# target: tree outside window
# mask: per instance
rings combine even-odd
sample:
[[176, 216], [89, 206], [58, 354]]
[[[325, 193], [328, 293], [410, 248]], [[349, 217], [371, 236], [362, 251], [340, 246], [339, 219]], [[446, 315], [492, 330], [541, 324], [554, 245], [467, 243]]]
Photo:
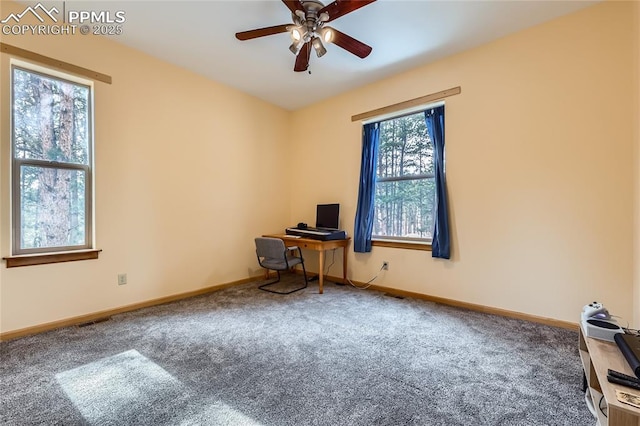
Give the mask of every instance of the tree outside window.
[[436, 191], [435, 187], [433, 153], [433, 145], [426, 128], [424, 111], [387, 120], [380, 122], [380, 135], [377, 159], [377, 169], [375, 195], [375, 217], [373, 229], [373, 238], [430, 241], [433, 234]]
[[20, 254], [87, 249], [92, 247], [92, 117], [91, 106], [92, 86], [79, 83], [14, 65], [12, 69], [12, 127], [13, 253]]

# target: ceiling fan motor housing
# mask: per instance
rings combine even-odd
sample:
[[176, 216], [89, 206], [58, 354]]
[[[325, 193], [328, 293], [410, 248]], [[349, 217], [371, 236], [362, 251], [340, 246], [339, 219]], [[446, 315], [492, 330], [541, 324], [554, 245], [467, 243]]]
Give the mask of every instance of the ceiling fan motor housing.
[[323, 3], [317, 0], [306, 0], [301, 2], [305, 12], [299, 10], [292, 14], [292, 21], [307, 29], [305, 30], [303, 37], [305, 42], [308, 42], [322, 26], [324, 22], [318, 15], [318, 12], [324, 7]]

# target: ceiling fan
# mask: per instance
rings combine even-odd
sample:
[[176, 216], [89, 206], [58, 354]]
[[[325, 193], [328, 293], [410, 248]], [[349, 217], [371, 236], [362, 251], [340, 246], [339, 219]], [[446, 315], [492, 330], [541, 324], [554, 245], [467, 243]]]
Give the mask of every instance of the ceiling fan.
[[236, 38], [242, 41], [282, 33], [289, 32], [292, 43], [289, 49], [296, 57], [294, 71], [299, 72], [306, 71], [309, 65], [311, 50], [314, 49], [318, 57], [324, 56], [326, 50], [322, 42], [334, 44], [361, 58], [367, 57], [372, 51], [371, 47], [325, 24], [371, 3], [376, 0], [337, 0], [325, 6], [319, 0], [282, 0], [292, 13], [293, 24], [284, 24], [235, 33]]

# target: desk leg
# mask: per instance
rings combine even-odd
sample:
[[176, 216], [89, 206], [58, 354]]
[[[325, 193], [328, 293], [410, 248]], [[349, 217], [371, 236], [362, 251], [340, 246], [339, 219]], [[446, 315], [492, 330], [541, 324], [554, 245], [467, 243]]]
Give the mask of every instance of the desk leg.
[[347, 285], [347, 249], [346, 245], [344, 246], [343, 247], [343, 284]]
[[319, 252], [319, 294], [323, 294], [323, 284], [324, 278], [323, 274], [324, 266], [324, 250], [321, 249]]

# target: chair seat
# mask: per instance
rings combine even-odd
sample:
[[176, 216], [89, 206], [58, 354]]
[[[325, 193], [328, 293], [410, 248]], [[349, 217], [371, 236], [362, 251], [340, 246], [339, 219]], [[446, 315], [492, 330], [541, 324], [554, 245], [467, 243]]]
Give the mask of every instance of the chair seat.
[[292, 267], [301, 263], [303, 261], [299, 258], [295, 257], [289, 257], [286, 262], [283, 258], [279, 258], [281, 259], [266, 258], [262, 260], [262, 266], [274, 270], [284, 270], [288, 268]]

